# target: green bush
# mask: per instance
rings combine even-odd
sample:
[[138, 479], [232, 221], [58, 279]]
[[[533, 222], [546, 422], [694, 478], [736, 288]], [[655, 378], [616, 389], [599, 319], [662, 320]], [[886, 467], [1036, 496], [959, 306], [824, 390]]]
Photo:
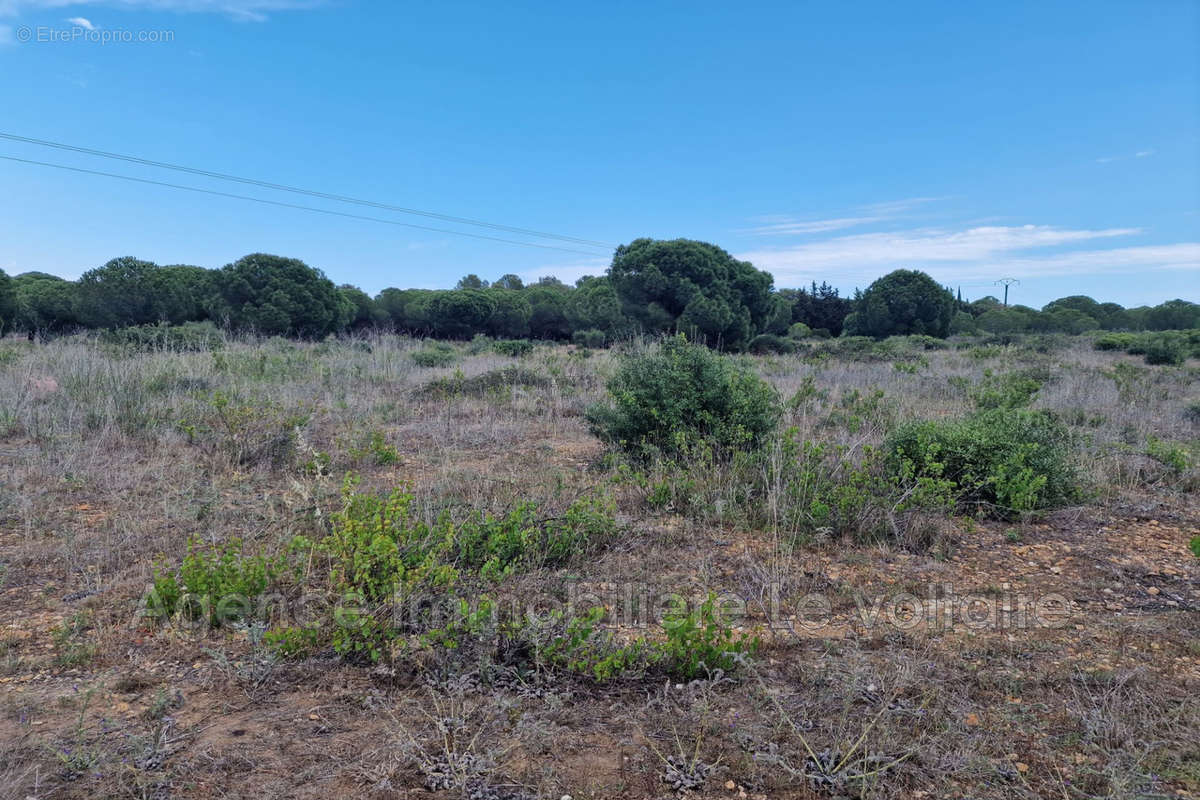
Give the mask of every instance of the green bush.
[[546, 517], [534, 503], [525, 503], [501, 516], [475, 511], [457, 520], [445, 509], [430, 523], [419, 514], [413, 494], [400, 488], [387, 495], [355, 492], [355, 480], [346, 480], [343, 507], [331, 517], [331, 533], [318, 545], [328, 558], [331, 590], [341, 602], [334, 615], [332, 637], [334, 649], [341, 655], [378, 661], [396, 634], [386, 604], [407, 597], [420, 587], [439, 593], [448, 592], [464, 580], [495, 581], [519, 571], [543, 567], [559, 567], [588, 554], [615, 535], [617, 527], [611, 502], [604, 498], [585, 497], [573, 502], [560, 517]]
[[153, 351], [200, 352], [221, 349], [225, 343], [225, 336], [211, 321], [189, 322], [178, 325], [159, 324], [136, 326], [104, 331], [99, 336], [100, 342], [110, 347], [132, 353]]
[[513, 357], [522, 357], [530, 354], [533, 350], [533, 343], [528, 340], [521, 339], [519, 340], [499, 340], [493, 343], [492, 347], [497, 354]]
[[[743, 655], [753, 655], [761, 645], [758, 637], [735, 633], [727, 622], [721, 619], [715, 594], [711, 593], [694, 611], [677, 609], [665, 615], [662, 622], [665, 638], [661, 642], [639, 637], [619, 646], [610, 631], [600, 629], [606, 611], [597, 607], [566, 621], [558, 611], [551, 617], [550, 624], [560, 629], [546, 641], [532, 643], [536, 660], [542, 665], [588, 675], [601, 683], [624, 674], [642, 674], [656, 672], [678, 680], [689, 680], [708, 677], [719, 670], [727, 673], [736, 669]], [[528, 638], [532, 632], [525, 630], [518, 633], [519, 638]]]
[[572, 335], [572, 341], [575, 345], [587, 348], [600, 348], [605, 345], [607, 337], [603, 331], [595, 329], [576, 330]]
[[450, 366], [456, 360], [457, 354], [454, 347], [446, 343], [437, 342], [414, 351], [409, 355], [418, 366], [429, 368]]
[[953, 488], [960, 504], [986, 504], [1002, 515], [1013, 512], [1027, 512], [1071, 502], [1080, 495], [1077, 471], [1069, 457], [1070, 436], [1067, 428], [1051, 413], [1027, 409], [998, 407], [980, 412], [963, 420], [914, 422], [901, 427], [890, 436], [887, 445], [893, 473], [948, 482]]
[[751, 339], [747, 347], [748, 351], [755, 354], [765, 354], [769, 353], [784, 354], [794, 353], [796, 349], [795, 343], [789, 339], [772, 334], [762, 334]]
[[1138, 339], [1137, 335], [1130, 333], [1109, 333], [1101, 336], [1094, 341], [1094, 349], [1102, 351], [1127, 351], [1134, 343]]
[[668, 674], [678, 679], [689, 680], [705, 677], [718, 670], [729, 672], [737, 665], [739, 654], [753, 654], [759, 648], [759, 639], [745, 635], [735, 635], [730, 627], [720, 619], [716, 604], [716, 596], [710, 592], [705, 601], [694, 612], [669, 614], [662, 621], [666, 641], [659, 646]]
[[553, 381], [547, 376], [527, 367], [519, 365], [512, 365], [470, 377], [466, 377], [459, 371], [454, 375], [436, 379], [417, 389], [415, 393], [419, 396], [442, 398], [462, 396], [481, 397], [494, 397], [510, 393], [514, 388], [539, 389], [550, 387]]
[[789, 339], [798, 340], [809, 337], [813, 332], [809, 326], [802, 322], [798, 322], [792, 324], [788, 329], [787, 335]]
[[655, 349], [625, 357], [607, 386], [612, 404], [599, 404], [589, 409], [586, 416], [593, 434], [637, 458], [648, 458], [657, 453], [678, 455], [701, 443], [727, 450], [754, 449], [775, 426], [780, 413], [779, 399], [774, 389], [741, 363], [678, 336], [663, 340]]
[[1172, 331], [1149, 335], [1144, 344], [1144, 359], [1147, 364], [1156, 365], [1181, 365], [1186, 361], [1191, 349], [1186, 335]]
[[282, 557], [269, 559], [261, 554], [245, 554], [241, 540], [232, 540], [223, 546], [203, 546], [192, 538], [178, 571], [155, 572], [152, 593], [147, 599], [147, 606], [153, 616], [169, 617], [179, 612], [193, 619], [207, 618], [213, 627], [255, 616], [253, 601], [262, 595], [271, 583], [278, 578], [285, 564]]
[[1048, 376], [1032, 370], [1020, 370], [1015, 372], [998, 374], [989, 369], [984, 371], [983, 379], [969, 391], [969, 396], [979, 410], [1024, 408], [1029, 406], [1044, 383]]

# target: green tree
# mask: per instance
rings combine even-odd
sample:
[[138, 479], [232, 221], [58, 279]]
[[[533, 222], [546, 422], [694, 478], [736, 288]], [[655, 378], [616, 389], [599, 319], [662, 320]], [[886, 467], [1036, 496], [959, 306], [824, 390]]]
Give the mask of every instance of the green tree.
[[693, 329], [708, 342], [732, 349], [743, 349], [752, 337], [767, 330], [777, 319], [781, 306], [773, 299], [771, 274], [756, 269], [749, 262], [739, 261], [716, 245], [687, 239], [661, 240], [642, 238], [617, 248], [608, 274], [620, 300], [623, 313], [642, 330], [650, 333], [681, 329]]
[[466, 289], [487, 289], [489, 285], [487, 281], [481, 279], [478, 275], [472, 273], [465, 276], [458, 281], [455, 288], [459, 290]]
[[493, 289], [488, 292], [495, 307], [487, 322], [486, 329], [488, 334], [496, 338], [517, 339], [528, 337], [530, 333], [531, 306], [527, 299], [520, 293], [511, 289]]
[[604, 277], [587, 277], [575, 290], [571, 291], [564, 312], [572, 332], [584, 330], [601, 330], [609, 340], [625, 335], [629, 332], [631, 323], [622, 312], [622, 304], [610, 280]]
[[1200, 304], [1178, 299], [1174, 299], [1150, 308], [1147, 313], [1145, 323], [1148, 330], [1185, 330], [1200, 327]]
[[181, 265], [159, 267], [148, 274], [147, 281], [152, 298], [152, 305], [158, 321], [166, 321], [176, 325], [191, 321], [200, 321], [208, 318], [208, 312], [214, 301], [215, 288], [214, 271], [197, 266]]
[[102, 266], [85, 272], [78, 281], [78, 317], [85, 326], [97, 328], [113, 328], [154, 323], [163, 320], [162, 286], [156, 274], [160, 268], [156, 264], [129, 256], [112, 259]]
[[523, 294], [531, 309], [531, 313], [529, 321], [530, 335], [536, 338], [557, 340], [570, 338], [572, 329], [565, 312], [570, 293], [569, 289], [561, 283], [557, 286], [539, 283], [525, 289]]
[[17, 296], [13, 281], [4, 271], [0, 269], [0, 337], [16, 327], [17, 305]]
[[492, 284], [492, 288], [510, 289], [519, 291], [525, 288], [524, 283], [520, 277], [514, 274], [509, 273], [504, 275]]
[[1035, 316], [1031, 321], [1031, 329], [1036, 331], [1075, 334], [1097, 329], [1101, 326], [1094, 317], [1076, 308], [1061, 306], [1055, 306]]
[[349, 284], [345, 284], [338, 287], [339, 292], [344, 300], [349, 304], [352, 310], [347, 325], [351, 330], [361, 330], [383, 324], [389, 320], [388, 314], [365, 292], [359, 288]]
[[436, 335], [447, 338], [470, 339], [474, 334], [485, 332], [488, 321], [495, 310], [495, 302], [489, 292], [479, 289], [459, 289], [435, 293], [429, 303], [429, 316], [432, 329]]
[[16, 302], [15, 319], [15, 328], [26, 333], [31, 339], [41, 333], [57, 333], [74, 327], [79, 324], [75, 313], [77, 284], [52, 275], [38, 272], [30, 272], [19, 275], [12, 279]]
[[939, 337], [946, 337], [955, 308], [954, 295], [923, 272], [914, 270], [896, 270], [874, 281], [855, 303], [855, 311], [845, 320], [846, 333], [881, 338], [894, 335], [922, 334]]
[[299, 260], [256, 252], [222, 268], [215, 277], [216, 293], [213, 317], [224, 321], [234, 330], [253, 331], [261, 334], [320, 338], [340, 330], [350, 318], [351, 307], [324, 273]]

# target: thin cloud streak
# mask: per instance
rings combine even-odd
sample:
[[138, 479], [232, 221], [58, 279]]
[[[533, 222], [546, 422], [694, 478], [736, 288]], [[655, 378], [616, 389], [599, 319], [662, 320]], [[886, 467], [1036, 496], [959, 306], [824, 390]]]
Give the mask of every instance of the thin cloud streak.
[[1094, 239], [1124, 236], [1140, 233], [1135, 227], [1099, 230], [1068, 230], [1045, 226], [1026, 225], [1022, 226], [983, 226], [960, 231], [924, 229], [910, 231], [869, 233], [845, 236], [784, 248], [754, 250], [741, 256], [757, 264], [800, 265], [813, 268], [834, 270], [852, 265], [879, 266], [900, 263], [939, 261], [963, 262], [991, 258], [1003, 253], [1078, 243]]
[[[738, 255], [773, 274], [779, 286], [803, 285], [812, 280], [831, 279], [843, 284], [866, 285], [886, 272], [898, 268], [922, 269], [940, 281], [948, 283], [993, 279], [998, 275], [1021, 278], [1194, 270], [1200, 273], [1200, 242], [1078, 250], [1040, 255], [1021, 255], [1018, 251], [1051, 244], [1003, 248], [995, 243], [1020, 241], [1021, 237], [990, 235], [958, 238], [980, 239], [968, 247], [953, 241], [934, 243], [927, 237], [897, 236], [887, 241], [874, 241], [871, 248], [857, 249], [850, 240], [861, 240], [869, 237], [849, 237], [808, 247], [758, 251]], [[1114, 231], [1059, 231], [1058, 243], [1067, 241], [1067, 234], [1094, 234], [1073, 241], [1083, 241], [1103, 235], [1122, 235]], [[1042, 241], [1051, 242], [1056, 238], [1046, 235]]]
[[105, 6], [121, 9], [132, 9], [184, 13], [213, 13], [226, 15], [238, 19], [262, 22], [272, 12], [309, 9], [323, 4], [324, 0], [0, 0], [0, 16], [15, 16], [22, 12], [62, 8], [72, 6]]
[[874, 216], [872, 217], [850, 217], [808, 221], [792, 220], [784, 221], [745, 230], [744, 233], [755, 235], [801, 235], [828, 232], [856, 227], [886, 220], [886, 217]]

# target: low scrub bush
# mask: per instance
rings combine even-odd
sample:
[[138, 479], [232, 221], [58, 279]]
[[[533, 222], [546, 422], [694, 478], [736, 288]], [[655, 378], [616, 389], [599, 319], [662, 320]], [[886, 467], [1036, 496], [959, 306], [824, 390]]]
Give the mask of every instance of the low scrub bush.
[[234, 539], [222, 546], [205, 546], [191, 538], [181, 565], [177, 570], [155, 571], [152, 591], [147, 600], [147, 608], [151, 615], [165, 618], [180, 613], [191, 619], [207, 619], [213, 627], [228, 623], [253, 618], [261, 609], [255, 608], [255, 602], [280, 575], [286, 563], [282, 557], [268, 559], [265, 555], [245, 553], [242, 541]]
[[528, 340], [520, 339], [522, 340], [499, 340], [493, 343], [492, 347], [497, 354], [513, 357], [522, 357], [532, 353], [534, 346], [532, 342]]
[[397, 632], [387, 615], [387, 604], [423, 588], [445, 594], [465, 580], [495, 581], [521, 570], [561, 566], [588, 555], [615, 535], [617, 528], [610, 501], [590, 496], [573, 502], [560, 517], [546, 517], [535, 504], [525, 503], [501, 516], [475, 511], [457, 520], [445, 509], [431, 523], [418, 514], [413, 494], [401, 488], [386, 496], [356, 492], [354, 480], [346, 481], [343, 508], [331, 518], [331, 532], [317, 547], [328, 557], [331, 592], [343, 602], [334, 616], [332, 642], [338, 654], [379, 660]]
[[1144, 345], [1144, 359], [1147, 364], [1154, 365], [1181, 365], [1186, 361], [1190, 353], [1191, 349], [1186, 335], [1178, 332], [1171, 331], [1149, 335]]
[[457, 360], [457, 352], [452, 345], [441, 342], [434, 342], [418, 350], [412, 351], [410, 358], [420, 367], [432, 368], [449, 366]]
[[468, 377], [459, 372], [454, 375], [436, 379], [419, 388], [416, 393], [420, 396], [443, 398], [460, 396], [483, 397], [507, 394], [515, 388], [542, 389], [552, 386], [551, 378], [533, 369], [518, 365], [514, 365]]
[[790, 354], [796, 351], [796, 344], [790, 339], [771, 334], [762, 334], [751, 339], [747, 347], [748, 351], [755, 354]]
[[758, 446], [775, 426], [781, 410], [777, 392], [742, 363], [678, 336], [666, 339], [653, 349], [624, 357], [608, 386], [611, 403], [594, 405], [586, 414], [592, 432], [604, 441], [619, 448], [635, 458], [648, 459], [657, 454], [676, 456], [703, 442], [726, 451], [752, 449]]
[[248, 402], [225, 392], [214, 392], [194, 414], [177, 421], [176, 426], [187, 438], [189, 443], [206, 449], [213, 455], [228, 458], [231, 463], [243, 466], [267, 464], [276, 469], [286, 466], [294, 454], [298, 430], [307, 425], [311, 414], [307, 408], [286, 409], [276, 404]]
[[572, 335], [572, 342], [578, 346], [588, 348], [602, 348], [606, 343], [607, 337], [603, 331], [596, 329], [576, 330]]
[[969, 391], [969, 395], [976, 408], [982, 410], [1024, 408], [1031, 404], [1047, 379], [1049, 374], [1035, 370], [1020, 370], [1015, 372], [998, 374], [986, 369], [982, 380]]
[[[639, 677], [648, 674], [665, 675], [676, 680], [690, 680], [708, 677], [718, 672], [733, 672], [744, 657], [755, 654], [761, 645], [759, 638], [748, 634], [737, 634], [721, 616], [716, 595], [711, 592], [695, 609], [677, 608], [667, 613], [662, 620], [663, 639], [654, 641], [640, 636], [622, 644], [617, 643], [611, 632], [603, 628], [604, 608], [596, 607], [581, 615], [565, 621], [560, 613], [551, 616], [551, 625], [561, 628], [561, 632], [547, 637], [533, 647], [536, 661], [541, 665], [587, 675], [600, 682], [623, 676]], [[517, 638], [529, 636], [526, 631]]]
[[105, 331], [99, 335], [99, 341], [111, 350], [122, 351], [130, 354], [155, 351], [199, 352], [219, 349], [225, 346], [225, 337], [221, 330], [210, 321], [197, 322], [187, 322], [180, 325], [169, 325], [165, 323], [129, 327]]
[[977, 413], [963, 420], [914, 422], [902, 426], [889, 437], [887, 447], [893, 473], [943, 482], [952, 488], [959, 504], [983, 505], [1000, 513], [1028, 512], [1074, 501], [1080, 494], [1077, 471], [1069, 456], [1070, 438], [1068, 429], [1051, 413], [1020, 408], [997, 407]]

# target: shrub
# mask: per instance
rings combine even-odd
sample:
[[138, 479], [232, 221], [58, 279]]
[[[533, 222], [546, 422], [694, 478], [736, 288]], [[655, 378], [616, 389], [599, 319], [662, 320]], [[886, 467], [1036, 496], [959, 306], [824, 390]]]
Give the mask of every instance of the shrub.
[[1147, 337], [1144, 347], [1144, 359], [1147, 364], [1156, 365], [1182, 365], [1186, 360], [1191, 350], [1186, 335], [1175, 332], [1164, 332]]
[[212, 322], [189, 322], [178, 325], [159, 324], [128, 327], [101, 332], [99, 339], [105, 345], [131, 353], [163, 350], [200, 352], [221, 349], [226, 341], [222, 333]]
[[515, 572], [543, 566], [561, 566], [589, 554], [615, 534], [617, 528], [611, 503], [603, 498], [585, 497], [574, 502], [560, 517], [545, 518], [534, 503], [525, 503], [501, 516], [475, 511], [458, 521], [445, 509], [430, 523], [419, 515], [414, 496], [401, 487], [388, 495], [355, 492], [356, 481], [348, 478], [343, 490], [343, 507], [331, 517], [331, 532], [319, 545], [329, 558], [330, 588], [341, 603], [334, 613], [332, 637], [336, 653], [377, 661], [396, 634], [386, 604], [408, 598], [421, 586], [442, 595], [467, 578], [486, 581], [501, 579]]
[[283, 558], [269, 559], [262, 555], [245, 554], [241, 540], [232, 540], [223, 546], [202, 547], [194, 538], [188, 541], [188, 550], [178, 571], [156, 572], [153, 581], [153, 589], [147, 603], [152, 615], [167, 617], [180, 612], [193, 619], [207, 618], [213, 627], [254, 616], [253, 601], [264, 593], [268, 587], [279, 575], [284, 565]]
[[716, 606], [716, 595], [710, 592], [705, 601], [694, 612], [669, 614], [664, 618], [662, 623], [666, 637], [665, 643], [659, 645], [668, 675], [684, 681], [705, 677], [718, 670], [729, 672], [736, 666], [739, 654], [754, 654], [760, 645], [758, 638], [743, 635], [734, 635], [730, 627], [720, 619]]
[[434, 380], [416, 390], [418, 396], [436, 397], [440, 398], [462, 396], [484, 397], [511, 392], [513, 388], [539, 389], [551, 386], [553, 381], [547, 376], [528, 367], [517, 365], [513, 365], [468, 377], [459, 372], [454, 375]]
[[1010, 373], [996, 374], [990, 370], [985, 370], [983, 378], [969, 393], [976, 407], [981, 410], [1022, 408], [1030, 405], [1047, 377], [1031, 370], [1023, 370]]
[[522, 340], [500, 340], [493, 343], [493, 348], [498, 354], [513, 357], [522, 357], [530, 354], [533, 350], [533, 343], [528, 340], [520, 339]]
[[680, 680], [705, 678], [718, 671], [731, 672], [738, 666], [742, 656], [755, 654], [761, 643], [758, 637], [734, 633], [729, 624], [721, 619], [715, 594], [711, 593], [694, 611], [678, 610], [665, 614], [662, 623], [665, 639], [659, 642], [639, 636], [622, 645], [616, 643], [611, 631], [600, 629], [606, 610], [597, 606], [567, 621], [559, 611], [550, 616], [549, 624], [559, 629], [545, 641], [537, 641], [537, 633], [527, 629], [517, 632], [520, 638], [534, 637], [533, 648], [537, 662], [545, 666], [564, 668], [572, 672], [589, 675], [601, 683], [626, 673], [641, 674], [655, 672]]
[[702, 442], [725, 450], [754, 449], [775, 426], [780, 413], [778, 397], [774, 389], [744, 365], [676, 335], [651, 350], [625, 357], [608, 385], [611, 405], [598, 404], [587, 411], [587, 419], [594, 435], [638, 458], [648, 458], [657, 453], [672, 455], [683, 453]]
[[572, 335], [572, 341], [575, 345], [587, 348], [600, 348], [605, 345], [607, 337], [603, 331], [595, 329], [576, 330]]
[[1102, 351], [1125, 351], [1132, 346], [1138, 337], [1134, 334], [1130, 333], [1109, 333], [1101, 336], [1094, 341], [1094, 349]]
[[796, 347], [793, 341], [786, 338], [771, 334], [762, 334], [751, 339], [747, 348], [749, 352], [756, 354], [764, 354], [768, 353], [785, 354], [795, 353]]
[[793, 324], [788, 328], [787, 337], [796, 340], [807, 338], [814, 333], [809, 326], [802, 322], [798, 322]]
[[889, 437], [887, 447], [894, 473], [947, 481], [954, 487], [959, 503], [988, 504], [1001, 513], [1031, 511], [1069, 502], [1079, 496], [1077, 471], [1067, 455], [1071, 437], [1066, 427], [1049, 412], [1000, 407], [980, 412], [963, 420], [914, 422], [901, 427]]
[[446, 343], [437, 342], [413, 352], [409, 355], [418, 366], [431, 368], [448, 366], [456, 360], [456, 352], [453, 346]]

